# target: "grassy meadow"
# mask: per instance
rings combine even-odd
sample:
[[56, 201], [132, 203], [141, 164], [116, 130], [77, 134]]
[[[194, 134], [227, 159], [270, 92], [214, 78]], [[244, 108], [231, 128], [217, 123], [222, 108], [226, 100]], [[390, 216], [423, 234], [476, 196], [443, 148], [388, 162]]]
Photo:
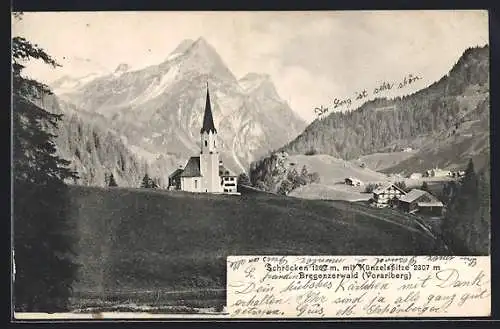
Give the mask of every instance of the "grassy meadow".
[[214, 307], [225, 303], [226, 256], [231, 255], [273, 254], [278, 255], [397, 255], [444, 254], [443, 249], [409, 217], [396, 211], [373, 209], [363, 204], [340, 201], [307, 200], [264, 193], [244, 193], [240, 196], [201, 194], [156, 190], [70, 186], [71, 218], [76, 224], [72, 233], [76, 242], [76, 262], [80, 264], [79, 274], [74, 287], [74, 308], [132, 303], [139, 305], [170, 305], [180, 307]]

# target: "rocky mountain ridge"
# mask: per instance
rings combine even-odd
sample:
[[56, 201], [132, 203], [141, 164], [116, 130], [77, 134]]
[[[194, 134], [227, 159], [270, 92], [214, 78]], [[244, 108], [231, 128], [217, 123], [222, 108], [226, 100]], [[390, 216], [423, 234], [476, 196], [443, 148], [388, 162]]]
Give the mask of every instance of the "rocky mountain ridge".
[[269, 75], [252, 73], [238, 80], [227, 67], [214, 48], [203, 37], [195, 41], [185, 39], [162, 63], [137, 70], [131, 70], [125, 65], [119, 65], [116, 70], [121, 74], [106, 74], [77, 85], [72, 90], [55, 88], [55, 93], [61, 104], [66, 104], [63, 109], [71, 108], [83, 118], [91, 118], [92, 122], [112, 132], [140, 161], [147, 162], [149, 167], [160, 167], [165, 180], [174, 169], [184, 164], [190, 156], [199, 153], [199, 134], [204, 108], [207, 82], [210, 89], [214, 118], [223, 150], [221, 156], [226, 166], [236, 173], [247, 171], [250, 162], [293, 139], [306, 125], [279, 96]]

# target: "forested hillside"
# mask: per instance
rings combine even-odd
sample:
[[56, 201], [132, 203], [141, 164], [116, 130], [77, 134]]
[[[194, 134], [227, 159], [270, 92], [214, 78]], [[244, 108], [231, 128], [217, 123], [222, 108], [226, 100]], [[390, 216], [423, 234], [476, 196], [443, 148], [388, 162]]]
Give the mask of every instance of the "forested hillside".
[[118, 186], [139, 187], [142, 179], [146, 173], [165, 182], [164, 174], [158, 166], [147, 164], [136, 156], [113, 131], [104, 126], [105, 119], [96, 117], [94, 113], [86, 115], [84, 111], [77, 111], [70, 105], [58, 99], [53, 95], [48, 95], [39, 100], [33, 100], [36, 104], [50, 112], [63, 115], [55, 133], [55, 140], [58, 154], [67, 159], [71, 160], [71, 169], [78, 172], [79, 178], [67, 182], [90, 186], [107, 186], [106, 175], [112, 174]]
[[307, 127], [303, 133], [280, 150], [293, 154], [302, 154], [309, 152], [328, 154], [346, 159], [352, 159], [369, 153], [397, 150], [408, 146], [418, 149], [432, 138], [432, 134], [448, 130], [452, 134], [464, 121], [488, 118], [489, 110], [489, 46], [467, 49], [448, 74], [431, 86], [411, 95], [392, 99], [379, 98], [366, 103], [356, 110], [348, 112], [335, 112], [321, 120], [317, 120]]

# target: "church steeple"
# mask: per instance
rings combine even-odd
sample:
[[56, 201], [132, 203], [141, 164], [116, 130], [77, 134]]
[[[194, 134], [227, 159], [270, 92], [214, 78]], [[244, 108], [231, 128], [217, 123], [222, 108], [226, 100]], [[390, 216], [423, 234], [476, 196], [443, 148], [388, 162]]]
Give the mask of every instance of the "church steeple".
[[213, 120], [211, 105], [209, 92], [208, 83], [207, 81], [207, 87], [206, 102], [204, 115], [203, 124], [200, 133], [209, 132], [217, 133]]

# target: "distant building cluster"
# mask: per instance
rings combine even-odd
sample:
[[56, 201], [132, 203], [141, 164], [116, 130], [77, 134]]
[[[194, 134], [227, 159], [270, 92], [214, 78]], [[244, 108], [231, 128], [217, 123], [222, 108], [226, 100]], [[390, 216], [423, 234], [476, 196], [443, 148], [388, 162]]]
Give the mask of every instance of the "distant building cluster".
[[446, 170], [438, 168], [435, 168], [424, 171], [423, 173], [416, 172], [409, 175], [407, 177], [411, 179], [419, 179], [424, 177], [428, 178], [429, 177], [444, 177], [459, 178], [464, 176], [465, 175], [465, 171], [458, 171]]

